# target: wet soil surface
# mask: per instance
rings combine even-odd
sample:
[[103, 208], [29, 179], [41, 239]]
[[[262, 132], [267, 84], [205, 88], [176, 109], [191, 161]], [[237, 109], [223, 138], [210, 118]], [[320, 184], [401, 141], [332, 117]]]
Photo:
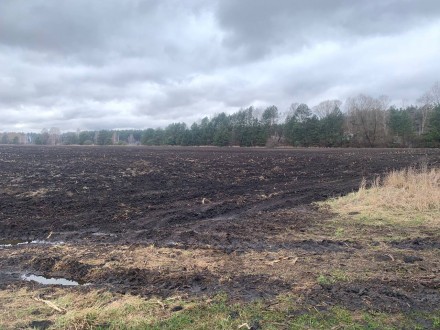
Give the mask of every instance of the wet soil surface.
[[[438, 308], [440, 301], [439, 233], [420, 238], [385, 242], [387, 252], [376, 251], [374, 237], [354, 241], [347, 238], [337, 238], [326, 231], [325, 223], [333, 217], [330, 213], [316, 208], [311, 203], [347, 193], [357, 189], [362, 178], [372, 179], [390, 170], [423, 164], [440, 165], [440, 150], [342, 149], [277, 150], [226, 148], [60, 147], [16, 147], [0, 146], [0, 241], [9, 242], [0, 246], [0, 289], [15, 286], [41, 285], [19, 280], [24, 273], [54, 277], [60, 277], [124, 293], [166, 297], [174, 295], [208, 296], [224, 291], [237, 300], [269, 299], [281, 293], [296, 293], [300, 303], [326, 308], [333, 305], [343, 305], [353, 309], [398, 310]], [[320, 275], [332, 277], [335, 268], [357, 276], [353, 279], [321, 283], [315, 279]], [[361, 272], [378, 274], [376, 279], [364, 278]]]

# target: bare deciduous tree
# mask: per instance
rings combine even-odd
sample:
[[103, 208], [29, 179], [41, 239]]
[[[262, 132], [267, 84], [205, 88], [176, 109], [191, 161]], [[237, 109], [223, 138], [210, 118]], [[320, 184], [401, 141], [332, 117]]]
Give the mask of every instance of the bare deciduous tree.
[[385, 142], [387, 134], [386, 127], [386, 109], [389, 101], [385, 95], [378, 98], [374, 98], [366, 95], [361, 94], [356, 97], [348, 98], [346, 102], [347, 112], [347, 125], [350, 133], [362, 144], [366, 144], [371, 147], [376, 146]]
[[341, 109], [342, 102], [339, 100], [327, 100], [320, 103], [316, 106], [312, 108], [313, 113], [317, 115], [320, 118], [324, 118], [326, 117], [337, 109]]
[[432, 111], [435, 107], [440, 105], [440, 82], [437, 81], [432, 87], [417, 100], [421, 105], [420, 109], [421, 113], [421, 125], [419, 135], [425, 133], [429, 117]]
[[59, 128], [55, 127], [51, 127], [48, 132], [49, 136], [49, 141], [47, 142], [51, 145], [56, 145], [61, 143], [61, 132]]

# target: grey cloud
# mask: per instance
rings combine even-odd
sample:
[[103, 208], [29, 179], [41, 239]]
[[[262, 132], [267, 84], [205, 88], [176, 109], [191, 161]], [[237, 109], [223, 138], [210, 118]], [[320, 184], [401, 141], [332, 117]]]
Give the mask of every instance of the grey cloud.
[[138, 6], [136, 1], [126, 1], [122, 2], [113, 0], [101, 1], [92, 1], [78, 0], [74, 1], [36, 0], [31, 2], [24, 0], [5, 0], [0, 3], [0, 39], [2, 43], [20, 47], [27, 47], [38, 50], [60, 52], [77, 52], [85, 50], [92, 50], [104, 46], [123, 26], [141, 8], [141, 13], [146, 14], [153, 10], [157, 2], [153, 1], [148, 2], [149, 6], [144, 2], [142, 6]]
[[416, 100], [440, 75], [440, 65], [437, 59], [440, 52], [440, 3], [436, 1], [385, 0], [363, 1], [335, 0], [270, 1], [262, 0], [164, 0], [160, 1], [150, 0], [1, 0], [0, 5], [0, 112], [8, 118], [0, 123], [0, 130], [33, 129], [56, 126], [64, 129], [136, 128], [155, 127], [175, 121], [190, 122], [222, 111], [231, 112], [250, 105], [278, 105], [283, 112], [291, 102], [306, 102], [313, 106], [324, 99], [345, 98], [355, 93], [388, 94], [394, 99]]
[[251, 59], [257, 59], [271, 53], [278, 46], [286, 46], [294, 51], [318, 41], [329, 40], [341, 40], [341, 38], [351, 38], [398, 33], [439, 18], [440, 10], [440, 3], [435, 0], [406, 1], [394, 0], [383, 0], [364, 1], [340, 0], [331, 1], [325, 0], [294, 1], [288, 0], [269, 1], [261, 0], [225, 0], [219, 2], [219, 22], [226, 31], [225, 45], [233, 49], [243, 49], [246, 56]]

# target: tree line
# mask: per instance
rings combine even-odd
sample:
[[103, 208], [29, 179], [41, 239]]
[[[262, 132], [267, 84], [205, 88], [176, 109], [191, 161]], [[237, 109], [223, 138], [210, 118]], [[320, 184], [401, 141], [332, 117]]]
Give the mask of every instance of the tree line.
[[[61, 133], [55, 128], [32, 134], [28, 139], [36, 144], [50, 144], [109, 145], [122, 144], [201, 146], [234, 146], [253, 147], [257, 146], [340, 147], [440, 147], [440, 84], [437, 83], [419, 99], [419, 104], [400, 107], [389, 106], [389, 99], [384, 96], [377, 98], [363, 94], [347, 99], [344, 104], [338, 100], [327, 100], [312, 108], [303, 103], [294, 103], [282, 114], [276, 106], [270, 106], [264, 109], [258, 109], [252, 106], [238, 111], [232, 114], [221, 113], [210, 118], [206, 117], [188, 127], [185, 123], [173, 123], [164, 128], [140, 130], [106, 130]], [[8, 142], [2, 136], [2, 143]]]

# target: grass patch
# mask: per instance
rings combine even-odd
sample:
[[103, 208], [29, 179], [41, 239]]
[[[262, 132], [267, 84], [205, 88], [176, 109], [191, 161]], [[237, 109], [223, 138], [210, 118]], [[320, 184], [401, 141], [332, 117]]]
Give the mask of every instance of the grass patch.
[[[440, 310], [431, 313], [405, 314], [370, 313], [359, 311], [351, 311], [337, 306], [324, 311], [319, 311], [311, 307], [307, 308], [296, 303], [297, 297], [290, 295], [283, 295], [271, 302], [259, 301], [248, 303], [231, 303], [226, 295], [220, 294], [213, 299], [192, 301], [179, 299], [144, 299], [136, 296], [115, 294], [104, 291], [92, 291], [88, 293], [69, 292], [60, 288], [51, 294], [50, 300], [68, 310], [66, 314], [58, 314], [43, 304], [38, 304], [30, 298], [39, 292], [22, 289], [9, 296], [0, 313], [0, 329], [30, 329], [33, 322], [51, 321], [50, 329], [148, 329], [153, 330], [172, 329], [239, 329], [249, 329], [245, 324], [256, 329], [329, 329], [333, 328], [348, 329], [399, 329], [403, 327], [418, 329], [426, 327], [435, 328], [440, 326]], [[178, 305], [184, 309], [173, 313], [172, 307]], [[0, 291], [0, 297], [4, 297], [7, 291]]]
[[349, 281], [349, 277], [345, 271], [338, 269], [334, 270], [331, 274], [327, 275], [321, 274], [317, 277], [317, 283], [321, 285], [322, 286], [326, 286], [337, 283], [338, 282], [345, 282]]

